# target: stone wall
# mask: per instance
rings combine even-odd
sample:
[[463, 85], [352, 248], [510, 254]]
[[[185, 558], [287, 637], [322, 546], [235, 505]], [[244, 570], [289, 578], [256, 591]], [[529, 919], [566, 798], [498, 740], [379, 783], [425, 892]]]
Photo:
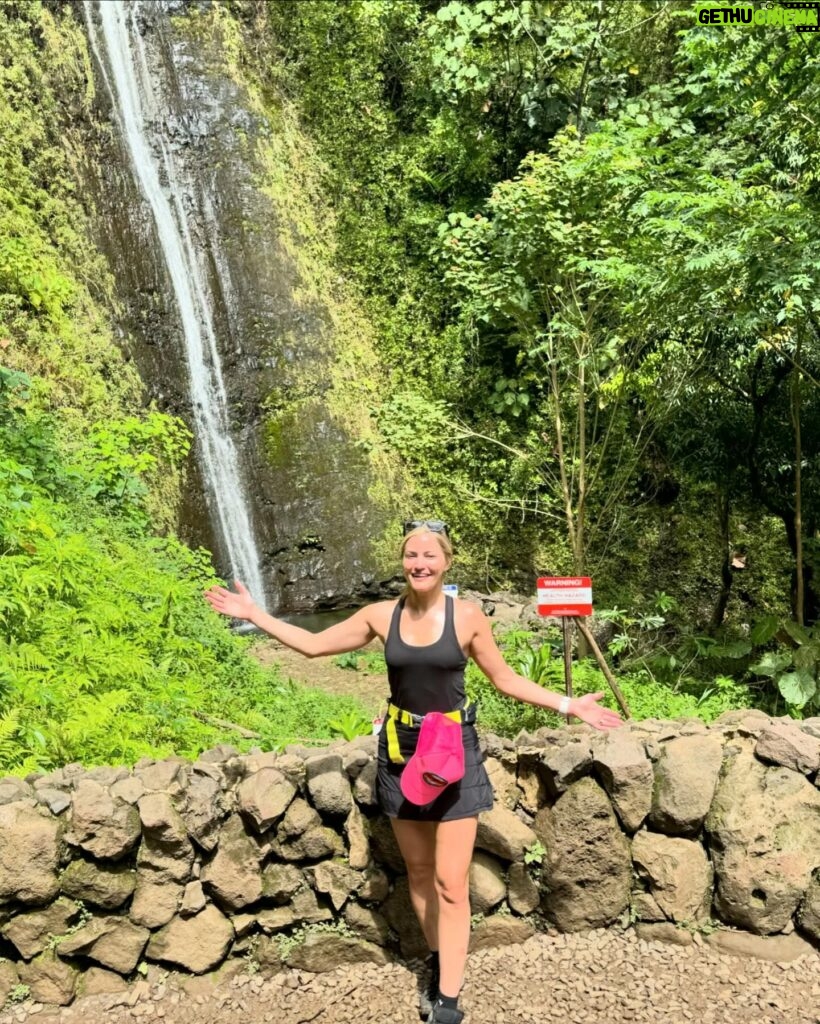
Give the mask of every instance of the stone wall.
[[[392, 955], [413, 957], [426, 949], [409, 905], [404, 869], [388, 823], [376, 808], [373, 736], [319, 750], [292, 747], [283, 753], [238, 754], [228, 746], [207, 752], [194, 764], [180, 759], [139, 763], [134, 769], [66, 767], [48, 775], [0, 779], [0, 1003], [21, 984], [41, 1001], [66, 1004], [78, 993], [105, 984], [106, 971], [131, 977], [146, 960], [201, 974], [233, 960], [274, 971], [283, 964], [316, 971], [359, 960], [385, 961]], [[633, 923], [672, 934], [711, 930], [717, 922], [766, 936], [798, 931], [812, 943], [820, 940], [820, 718], [797, 723], [747, 711], [727, 713], [709, 729], [698, 721], [633, 723], [607, 735], [578, 726], [520, 736], [516, 743], [486, 735], [487, 765], [496, 790], [496, 807], [481, 818], [471, 876], [474, 947], [525, 940], [538, 926], [570, 931]]]

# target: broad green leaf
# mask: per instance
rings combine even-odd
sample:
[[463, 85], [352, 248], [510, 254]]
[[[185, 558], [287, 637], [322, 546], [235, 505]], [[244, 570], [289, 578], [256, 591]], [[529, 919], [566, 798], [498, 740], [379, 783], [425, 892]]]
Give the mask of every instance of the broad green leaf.
[[771, 615], [766, 615], [755, 623], [752, 627], [750, 633], [750, 638], [753, 645], [758, 646], [765, 644], [772, 639], [777, 631], [779, 623], [778, 617]]
[[801, 671], [784, 674], [779, 681], [778, 687], [781, 694], [789, 704], [798, 708], [802, 708], [814, 697], [817, 687], [816, 681], [809, 673]]
[[782, 652], [767, 652], [760, 661], [756, 665], [750, 666], [750, 671], [758, 675], [770, 678], [773, 678], [785, 670], [792, 662], [792, 657], [790, 653]]

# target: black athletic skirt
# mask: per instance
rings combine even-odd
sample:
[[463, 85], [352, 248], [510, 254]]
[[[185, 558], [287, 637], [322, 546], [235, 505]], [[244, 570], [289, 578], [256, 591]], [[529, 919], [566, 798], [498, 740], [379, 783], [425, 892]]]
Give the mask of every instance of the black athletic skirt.
[[379, 735], [377, 789], [380, 806], [388, 817], [420, 821], [447, 821], [475, 816], [493, 807], [493, 790], [484, 765], [474, 725], [461, 725], [465, 759], [465, 775], [461, 780], [447, 787], [442, 794], [426, 805], [420, 806], [405, 799], [400, 787], [400, 780], [404, 765], [414, 752], [420, 729], [395, 722], [400, 748], [405, 763], [395, 764], [388, 759], [386, 728], [386, 721]]

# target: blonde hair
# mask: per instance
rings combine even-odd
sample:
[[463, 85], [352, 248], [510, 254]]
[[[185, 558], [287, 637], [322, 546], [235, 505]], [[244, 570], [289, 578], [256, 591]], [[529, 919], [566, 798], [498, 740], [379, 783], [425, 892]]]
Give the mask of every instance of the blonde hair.
[[[430, 530], [428, 526], [420, 526], [407, 533], [402, 539], [399, 550], [399, 559], [403, 560], [407, 543], [413, 538], [423, 534], [430, 534], [435, 537], [441, 549], [447, 560], [447, 568], [449, 569], [453, 560], [453, 549], [452, 544], [447, 534], [443, 532]], [[409, 585], [406, 583], [400, 595], [400, 599], [407, 597], [411, 591]]]

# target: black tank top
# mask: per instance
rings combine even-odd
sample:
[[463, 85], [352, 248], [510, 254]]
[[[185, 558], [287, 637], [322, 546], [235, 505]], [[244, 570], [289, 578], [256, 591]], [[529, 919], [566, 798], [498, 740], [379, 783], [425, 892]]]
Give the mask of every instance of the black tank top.
[[441, 637], [432, 644], [420, 646], [406, 644], [400, 636], [400, 616], [405, 603], [404, 598], [399, 599], [393, 613], [384, 649], [390, 687], [390, 700], [398, 707], [416, 714], [425, 714], [430, 711], [447, 712], [460, 707], [465, 699], [464, 672], [467, 662], [458, 640], [454, 624], [454, 601], [449, 595], [445, 595], [445, 624]]

